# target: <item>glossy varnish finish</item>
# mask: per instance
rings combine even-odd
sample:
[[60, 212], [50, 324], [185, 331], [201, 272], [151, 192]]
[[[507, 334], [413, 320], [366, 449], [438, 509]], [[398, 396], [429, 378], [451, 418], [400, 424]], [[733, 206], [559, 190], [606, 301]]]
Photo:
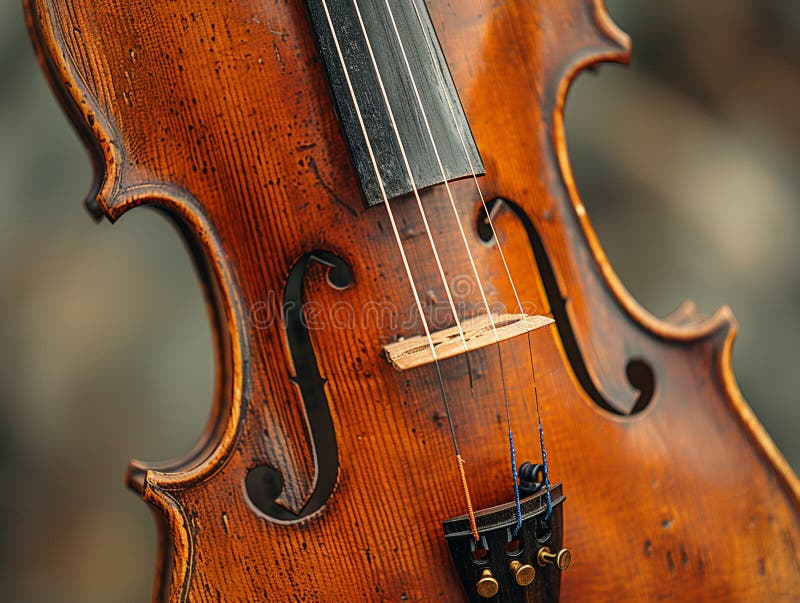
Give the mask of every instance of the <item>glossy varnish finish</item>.
[[[419, 325], [399, 328], [372, 319], [348, 329], [325, 328], [310, 331], [338, 444], [339, 469], [336, 489], [321, 512], [289, 525], [265, 518], [246, 498], [244, 482], [249, 468], [269, 464], [285, 478], [280, 503], [298, 513], [315, 488], [315, 463], [293, 365], [278, 321], [254, 321], [252, 309], [277, 306], [294, 263], [315, 249], [334, 253], [351, 267], [354, 282], [346, 290], [329, 287], [322, 264], [311, 265], [305, 277], [305, 296], [327, 309], [342, 301], [357, 309], [379, 300], [407, 309], [412, 300], [383, 207], [363, 208], [303, 1], [171, 2], [142, 1], [28, 0], [29, 25], [52, 84], [97, 158], [99, 179], [88, 205], [113, 220], [136, 205], [158, 205], [182, 226], [208, 288], [219, 349], [218, 396], [207, 430], [187, 457], [155, 467], [132, 464], [129, 481], [158, 512], [163, 542], [154, 595], [171, 600], [460, 600], [463, 592], [439, 524], [464, 510], [440, 396], [431, 369], [397, 372], [381, 356], [381, 347], [399, 335], [419, 335]], [[484, 193], [513, 201], [499, 209], [494, 220], [522, 297], [545, 315], [564, 298], [562, 323], [531, 334], [553, 480], [564, 483], [564, 539], [575, 561], [562, 580], [563, 600], [793, 600], [800, 594], [800, 486], [743, 401], [728, 367], [735, 324], [727, 308], [704, 320], [689, 313], [663, 322], [648, 315], [624, 292], [596, 242], [571, 178], [563, 135], [563, 103], [569, 83], [582, 68], [602, 60], [627, 60], [628, 40], [612, 26], [599, 0], [508, 0], [501, 2], [429, 0], [429, 9], [485, 165]], [[482, 508], [510, 500], [506, 447], [496, 355], [488, 348], [473, 355], [476, 394], [471, 395], [462, 357], [443, 362], [475, 504]], [[443, 190], [433, 189], [423, 195], [449, 276], [469, 273]], [[443, 296], [413, 205], [407, 198], [396, 204], [421, 290]], [[516, 384], [528, 382], [525, 363], [510, 363], [517, 456], [534, 461], [539, 453], [534, 413]], [[484, 245], [473, 226], [466, 233], [490, 295], [513, 309], [513, 298], [494, 244]], [[627, 417], [639, 397], [625, 372], [632, 359], [653, 371], [655, 392], [645, 410]], [[479, 203], [472, 181], [453, 184], [464, 223], [475, 226]], [[509, 354], [527, 357], [525, 338], [509, 343]], [[464, 287], [463, 300], [479, 301], [474, 287]], [[553, 275], [541, 270], [543, 253]]]

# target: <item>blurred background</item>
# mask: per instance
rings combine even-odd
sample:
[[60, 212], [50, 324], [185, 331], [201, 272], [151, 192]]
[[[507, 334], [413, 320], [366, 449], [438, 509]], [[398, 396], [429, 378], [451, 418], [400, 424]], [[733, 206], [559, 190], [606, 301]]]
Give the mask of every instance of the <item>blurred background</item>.
[[[138, 602], [148, 600], [155, 557], [155, 531], [147, 506], [122, 486], [128, 458], [167, 459], [188, 450], [200, 433], [210, 407], [213, 372], [210, 335], [201, 293], [186, 252], [170, 226], [154, 213], [136, 210], [116, 225], [94, 225], [79, 204], [92, 181], [88, 159], [45, 84], [28, 42], [19, 1], [0, 2], [0, 484], [0, 599], [16, 602]], [[596, 76], [584, 74], [574, 87], [568, 103], [567, 126], [575, 173], [588, 211], [616, 271], [632, 293], [650, 312], [663, 317], [688, 297], [706, 314], [727, 302], [742, 325], [733, 354], [734, 370], [745, 396], [794, 468], [800, 469], [800, 407], [797, 390], [800, 321], [800, 3], [793, 0], [607, 0], [613, 18], [635, 41], [632, 67], [603, 66]]]

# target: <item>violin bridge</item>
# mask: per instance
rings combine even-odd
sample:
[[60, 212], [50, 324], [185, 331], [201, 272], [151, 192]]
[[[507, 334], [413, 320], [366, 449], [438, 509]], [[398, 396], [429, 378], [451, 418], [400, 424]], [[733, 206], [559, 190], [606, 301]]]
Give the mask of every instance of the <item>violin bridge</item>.
[[540, 315], [511, 314], [493, 315], [495, 329], [487, 315], [482, 315], [460, 322], [464, 337], [463, 342], [457, 325], [431, 334], [435, 357], [427, 336], [417, 336], [400, 340], [384, 346], [383, 351], [390, 364], [399, 370], [406, 370], [432, 363], [436, 359], [441, 360], [485, 347], [500, 341], [504, 341], [546, 326], [554, 322], [552, 318]]

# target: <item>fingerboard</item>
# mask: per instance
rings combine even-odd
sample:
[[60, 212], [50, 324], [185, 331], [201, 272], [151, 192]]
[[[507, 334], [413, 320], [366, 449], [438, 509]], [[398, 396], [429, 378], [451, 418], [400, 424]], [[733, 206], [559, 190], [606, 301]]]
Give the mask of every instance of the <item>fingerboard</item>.
[[484, 173], [483, 164], [424, 0], [308, 0], [312, 20], [326, 67], [338, 115], [366, 204], [372, 206], [397, 197], [447, 181]]

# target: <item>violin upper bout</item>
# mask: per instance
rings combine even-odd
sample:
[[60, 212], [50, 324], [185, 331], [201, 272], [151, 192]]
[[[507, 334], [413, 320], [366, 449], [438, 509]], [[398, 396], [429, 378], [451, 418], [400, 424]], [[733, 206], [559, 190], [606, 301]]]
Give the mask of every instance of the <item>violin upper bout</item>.
[[[122, 188], [121, 183], [123, 174], [124, 154], [118, 142], [119, 137], [94, 96], [89, 91], [72, 60], [72, 56], [64, 40], [66, 16], [57, 11], [50, 0], [23, 0], [26, 22], [37, 57], [58, 99], [84, 143], [91, 157], [95, 174], [94, 181], [85, 201], [85, 206], [96, 220], [105, 215], [113, 221], [121, 212], [113, 212], [114, 201]], [[73, 29], [73, 34], [77, 33], [77, 24]]]
[[618, 27], [609, 14], [605, 5], [605, 0], [589, 0], [593, 13], [594, 18], [598, 31], [609, 41], [616, 47], [607, 54], [603, 56], [599, 56], [596, 60], [614, 61], [628, 64], [630, 59], [631, 51], [631, 44], [630, 37]]
[[[558, 33], [552, 44], [553, 48], [566, 49], [567, 53], [560, 67], [561, 71], [552, 77], [552, 83], [555, 87], [554, 110], [557, 125], [563, 124], [563, 110], [567, 94], [571, 84], [580, 72], [603, 62], [615, 62], [628, 65], [631, 55], [631, 41], [629, 36], [618, 27], [609, 14], [604, 0], [579, 0], [585, 7], [586, 22], [583, 29], [573, 28], [573, 24], [569, 23], [573, 39], [571, 44], [563, 44], [563, 32]], [[564, 129], [561, 127], [556, 127], [556, 132]], [[574, 14], [581, 14], [581, 11], [575, 10]]]
[[560, 66], [561, 72], [554, 74], [553, 83], [557, 88], [556, 107], [561, 108], [570, 84], [581, 71], [602, 62], [613, 62], [628, 64], [631, 56], [631, 41], [629, 36], [618, 27], [611, 17], [605, 5], [605, 0], [578, 0], [575, 4], [582, 4], [585, 10], [569, 9], [576, 21], [580, 14], [584, 20], [581, 27], [571, 19], [564, 19], [561, 6], [549, 10], [549, 17], [561, 21], [561, 26], [545, 24], [544, 27], [553, 32], [550, 47], [566, 53]]

